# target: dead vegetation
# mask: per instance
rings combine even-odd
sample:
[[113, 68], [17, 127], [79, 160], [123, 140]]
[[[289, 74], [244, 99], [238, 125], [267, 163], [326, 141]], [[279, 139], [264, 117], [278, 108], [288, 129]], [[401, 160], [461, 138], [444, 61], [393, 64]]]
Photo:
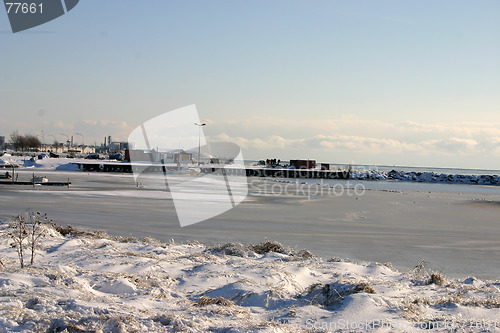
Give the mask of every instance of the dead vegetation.
[[209, 248], [209, 251], [222, 254], [227, 255], [242, 257], [248, 257], [250, 251], [251, 252], [262, 255], [269, 253], [279, 253], [288, 255], [304, 259], [312, 259], [316, 256], [311, 252], [307, 250], [303, 249], [298, 251], [292, 249], [284, 246], [280, 243], [276, 241], [271, 241], [267, 240], [267, 241], [257, 244], [244, 245], [240, 243], [229, 243], [216, 245]]
[[[20, 213], [12, 220], [8, 221], [9, 226], [6, 233], [12, 241], [11, 246], [15, 248], [18, 256], [19, 262], [21, 268], [25, 268], [25, 256], [27, 251], [30, 258], [29, 263], [33, 266], [36, 254], [36, 250], [42, 245], [42, 241], [46, 234], [46, 227], [51, 220], [49, 220], [46, 213], [34, 212], [28, 210], [24, 213]], [[0, 264], [4, 265], [0, 260]]]
[[433, 272], [430, 276], [428, 281], [427, 284], [433, 284], [441, 286], [445, 286], [447, 283], [446, 278], [442, 274], [437, 272]]
[[367, 282], [363, 281], [357, 282], [353, 282], [342, 280], [327, 284], [322, 284], [318, 283], [310, 286], [307, 289], [299, 298], [309, 299], [312, 304], [318, 304], [324, 306], [329, 306], [341, 301], [347, 296], [364, 292], [364, 293], [375, 294], [376, 290]]
[[100, 231], [93, 231], [76, 228], [71, 226], [72, 225], [67, 225], [66, 229], [62, 226], [57, 226], [55, 230], [64, 236], [91, 236], [95, 238], [109, 239], [111, 238], [107, 233]]
[[[111, 236], [105, 232], [97, 230], [89, 230], [77, 228], [70, 225], [66, 227], [59, 225], [54, 229], [58, 232], [63, 236], [86, 236], [97, 239], [106, 239], [116, 241], [122, 243], [127, 243], [137, 241], [139, 240], [135, 237], [127, 236], [128, 237], [122, 236]], [[145, 239], [144, 241], [147, 245], [149, 240], [153, 240], [153, 238], [149, 238], [151, 239]], [[161, 241], [155, 240], [153, 241], [157, 243]]]
[[250, 245], [250, 249], [256, 253], [259, 254], [265, 254], [271, 252], [282, 253], [289, 252], [281, 243], [273, 241], [268, 241], [255, 245]]
[[201, 296], [195, 303], [194, 301], [194, 305], [199, 307], [213, 304], [223, 306], [234, 306], [235, 303], [220, 296], [216, 298], [215, 298], [208, 296]]

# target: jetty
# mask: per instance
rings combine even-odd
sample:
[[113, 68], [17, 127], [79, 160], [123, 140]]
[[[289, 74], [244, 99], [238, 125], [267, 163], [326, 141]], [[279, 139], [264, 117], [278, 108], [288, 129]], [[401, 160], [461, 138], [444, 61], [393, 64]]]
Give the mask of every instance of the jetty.
[[[226, 165], [214, 164], [204, 164], [199, 166], [192, 166], [191, 169], [199, 169], [199, 174], [222, 174], [234, 176], [260, 177], [279, 178], [296, 178], [319, 179], [349, 179], [351, 169], [339, 170], [331, 170], [304, 168], [265, 167], [253, 166], [238, 167], [230, 164]], [[144, 172], [149, 173], [163, 173], [180, 171], [179, 166], [156, 163], [150, 163], [116, 162], [98, 161], [92, 162], [75, 162], [74, 164], [78, 165], [79, 169], [85, 172], [103, 172], [140, 173]]]
[[46, 186], [68, 186], [72, 185], [70, 181], [62, 182], [50, 182], [52, 181], [44, 182], [23, 181], [8, 181], [2, 180], [1, 182], [0, 180], [0, 185], [26, 185], [33, 186], [37, 185]]

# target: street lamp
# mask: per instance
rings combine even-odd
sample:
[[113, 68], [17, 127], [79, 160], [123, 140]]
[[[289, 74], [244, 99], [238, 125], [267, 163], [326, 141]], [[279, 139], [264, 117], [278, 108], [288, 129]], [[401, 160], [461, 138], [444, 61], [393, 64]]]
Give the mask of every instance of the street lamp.
[[84, 138], [83, 134], [79, 133], [75, 133], [76, 135], [80, 135], [82, 138], [82, 154], [84, 154], [84, 149], [85, 147], [84, 142]]
[[199, 129], [199, 139], [198, 156], [198, 166], [200, 165], [200, 161], [201, 147], [201, 127], [202, 127], [206, 125], [206, 123], [194, 123]]
[[46, 146], [45, 148], [46, 145], [45, 140], [45, 135], [43, 130], [41, 130], [43, 143], [42, 145], [42, 149], [45, 153], [46, 149], [45, 150]]
[[53, 134], [48, 134], [48, 136], [50, 136], [54, 138], [54, 142], [56, 145], [56, 154], [58, 150], [57, 143], [58, 145], [58, 141], [56, 137], [57, 136], [51, 135]]
[[65, 136], [67, 139], [67, 146], [69, 150], [70, 144], [70, 140], [68, 135], [62, 133], [59, 135]]

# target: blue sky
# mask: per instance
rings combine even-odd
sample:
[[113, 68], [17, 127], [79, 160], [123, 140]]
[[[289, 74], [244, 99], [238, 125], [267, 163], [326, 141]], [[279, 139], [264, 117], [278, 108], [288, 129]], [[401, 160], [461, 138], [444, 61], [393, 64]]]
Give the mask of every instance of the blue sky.
[[174, 1], [84, 0], [63, 17], [25, 32], [11, 33], [6, 14], [0, 13], [0, 98], [1, 102], [0, 133], [7, 136], [15, 129], [27, 133], [43, 131], [54, 135], [84, 133], [87, 143], [108, 135], [124, 141], [133, 128], [152, 117], [186, 105], [196, 104], [209, 140], [227, 140], [239, 143], [246, 158], [309, 158], [324, 161], [345, 163], [487, 168], [500, 168], [500, 1]]

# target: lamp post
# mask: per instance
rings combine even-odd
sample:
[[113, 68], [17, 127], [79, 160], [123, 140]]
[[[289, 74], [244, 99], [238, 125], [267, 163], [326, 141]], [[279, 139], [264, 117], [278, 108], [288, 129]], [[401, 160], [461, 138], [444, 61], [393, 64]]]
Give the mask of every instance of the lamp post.
[[46, 149], [45, 150], [46, 146], [45, 148], [46, 145], [45, 140], [45, 135], [43, 130], [41, 130], [42, 136], [42, 141], [43, 139], [42, 145], [42, 149], [45, 153]]
[[67, 146], [69, 150], [70, 144], [70, 140], [68, 135], [62, 133], [59, 135], [65, 136], [67, 139]]
[[56, 148], [56, 154], [58, 150], [57, 143], [58, 145], [58, 141], [56, 137], [57, 136], [51, 135], [53, 134], [48, 134], [48, 136], [50, 136], [54, 138], [54, 142], [56, 145], [55, 150]]
[[84, 142], [84, 138], [83, 134], [79, 133], [74, 133], [77, 135], [81, 136], [82, 138], [82, 154], [84, 154], [84, 150], [85, 146]]
[[201, 147], [201, 127], [202, 127], [206, 125], [206, 123], [194, 123], [199, 129], [199, 139], [198, 156], [198, 166], [200, 165], [200, 161]]

